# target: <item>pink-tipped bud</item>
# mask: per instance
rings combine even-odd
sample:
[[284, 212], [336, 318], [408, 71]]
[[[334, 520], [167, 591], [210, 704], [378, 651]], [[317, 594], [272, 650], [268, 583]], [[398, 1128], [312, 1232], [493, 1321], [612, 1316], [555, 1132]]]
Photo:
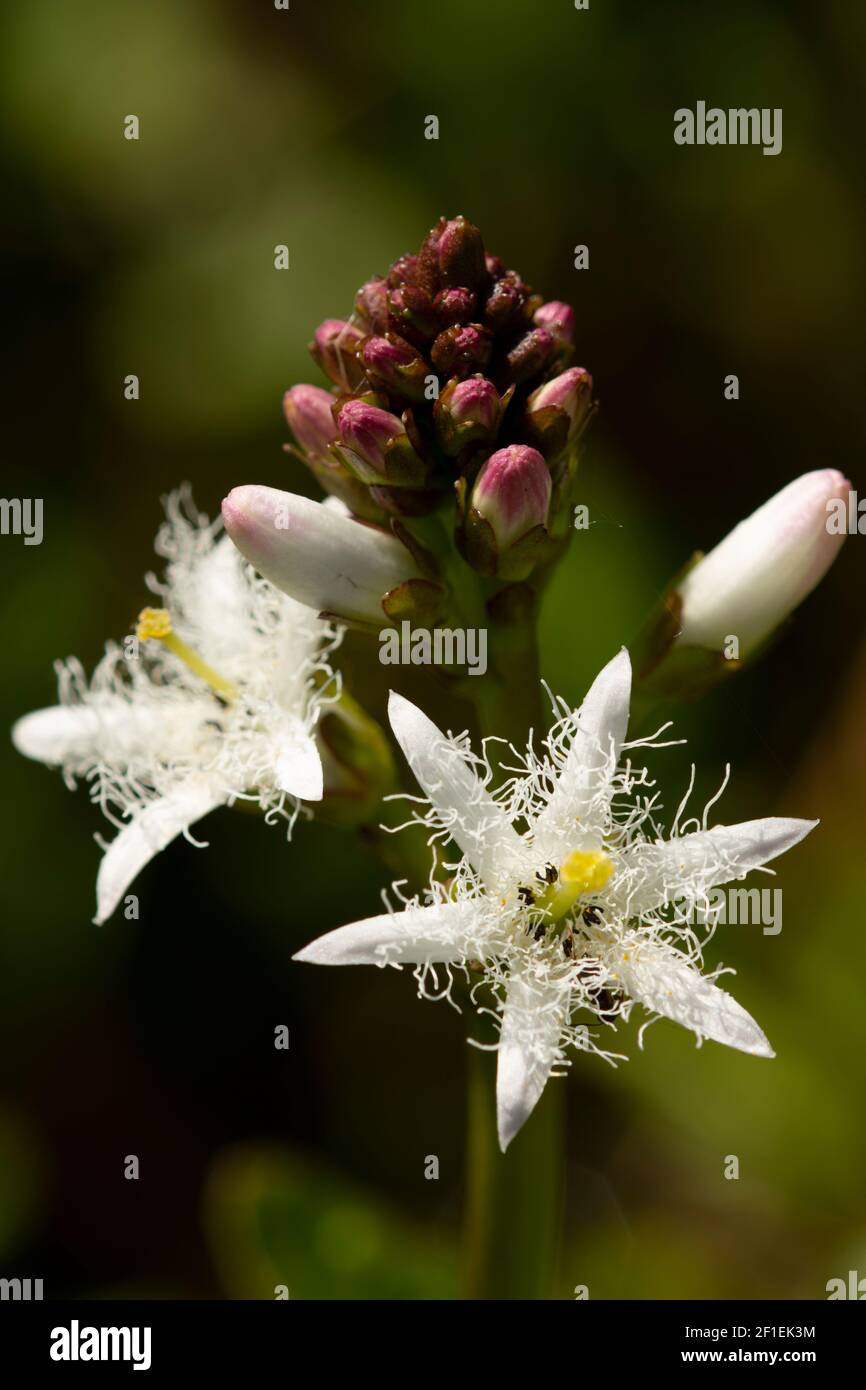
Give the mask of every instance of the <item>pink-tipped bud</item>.
[[406, 284], [416, 284], [419, 266], [419, 256], [412, 254], [405, 254], [397, 259], [390, 268], [387, 279], [388, 286], [394, 288]]
[[465, 287], [459, 286], [442, 290], [436, 295], [433, 305], [442, 326], [467, 323], [473, 318], [476, 306], [476, 295]]
[[426, 346], [439, 330], [439, 320], [428, 292], [420, 286], [403, 285], [389, 291], [387, 296], [388, 314], [388, 325], [394, 332], [420, 346]]
[[575, 317], [574, 311], [570, 305], [560, 301], [550, 301], [541, 305], [535, 312], [533, 318], [536, 326], [547, 329], [559, 343], [571, 344], [574, 336]]
[[493, 383], [481, 375], [475, 375], [464, 380], [450, 382], [440, 396], [434, 407], [434, 421], [439, 442], [446, 453], [453, 456], [468, 445], [492, 441], [499, 427], [503, 410], [503, 403]]
[[564, 412], [568, 417], [570, 430], [577, 430], [584, 419], [591, 403], [592, 389], [592, 378], [584, 368], [575, 367], [568, 369], [537, 389], [528, 397], [527, 409], [530, 416], [536, 416], [552, 407]]
[[485, 368], [492, 354], [492, 337], [480, 324], [453, 325], [439, 334], [432, 346], [430, 355], [434, 366], [441, 372], [462, 377]]
[[286, 392], [283, 399], [283, 407], [285, 418], [299, 446], [311, 459], [318, 460], [327, 457], [329, 444], [338, 436], [332, 413], [334, 398], [327, 390], [311, 385], [299, 384]]
[[332, 381], [345, 389], [354, 389], [361, 381], [363, 372], [354, 355], [364, 337], [361, 330], [348, 322], [338, 319], [327, 319], [317, 329], [309, 349], [315, 361]]
[[424, 398], [428, 366], [424, 360], [411, 345], [397, 335], [389, 333], [385, 336], [377, 336], [367, 339], [360, 351], [359, 358], [373, 384], [413, 400], [420, 400]]
[[389, 412], [360, 400], [354, 399], [343, 404], [338, 414], [339, 437], [343, 445], [378, 477], [385, 476], [385, 452], [391, 442], [405, 436], [405, 431], [401, 420]]
[[387, 326], [388, 318], [388, 294], [386, 282], [380, 277], [375, 277], [361, 286], [356, 295], [355, 304], [356, 313], [365, 325], [372, 331], [383, 332]]
[[495, 429], [499, 418], [501, 407], [499, 395], [492, 383], [483, 376], [477, 375], [455, 384], [449, 403], [449, 413], [456, 424], [476, 423], [488, 430]]
[[490, 525], [500, 550], [506, 549], [532, 529], [546, 523], [550, 503], [552, 487], [550, 474], [543, 456], [535, 449], [522, 445], [510, 445], [492, 454], [483, 467], [476, 481], [472, 496], [472, 505]]
[[525, 287], [516, 274], [510, 273], [495, 281], [487, 297], [484, 308], [484, 322], [496, 332], [506, 332], [519, 328], [527, 296]]

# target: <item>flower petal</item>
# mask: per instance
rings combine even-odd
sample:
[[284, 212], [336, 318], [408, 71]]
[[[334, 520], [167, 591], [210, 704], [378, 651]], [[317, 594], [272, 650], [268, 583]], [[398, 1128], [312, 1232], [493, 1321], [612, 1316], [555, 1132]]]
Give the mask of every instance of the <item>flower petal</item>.
[[425, 714], [408, 700], [392, 691], [389, 698], [389, 717], [393, 731], [417, 780], [450, 834], [485, 882], [492, 883], [526, 858], [526, 848], [502, 808], [493, 800], [456, 742], [442, 733]]
[[702, 976], [673, 950], [662, 946], [640, 944], [625, 950], [620, 948], [608, 958], [612, 968], [611, 978], [623, 987], [628, 995], [653, 1012], [668, 1018], [693, 1031], [700, 1039], [705, 1037], [755, 1056], [772, 1057], [776, 1054], [757, 1023], [730, 994]]
[[95, 754], [104, 723], [94, 709], [82, 704], [69, 706], [59, 705], [34, 711], [17, 720], [12, 729], [12, 740], [16, 749], [25, 756], [49, 765], [60, 765], [71, 759], [76, 762], [90, 760]]
[[213, 717], [214, 707], [211, 697], [188, 694], [181, 700], [168, 688], [144, 682], [131, 698], [103, 691], [86, 702], [53, 706], [27, 714], [13, 725], [12, 740], [19, 753], [52, 766], [60, 766], [72, 776], [82, 776], [99, 764], [124, 768], [129, 775], [139, 776], [142, 765], [161, 760], [169, 762], [188, 757]]
[[574, 848], [582, 826], [591, 812], [593, 820], [603, 818], [611, 794], [604, 795], [616, 766], [627, 729], [631, 686], [631, 664], [628, 652], [624, 647], [603, 669], [592, 684], [580, 708], [576, 733], [547, 805], [535, 823], [535, 841], [543, 858], [557, 860]]
[[275, 775], [278, 787], [289, 794], [303, 800], [318, 801], [323, 798], [323, 772], [321, 758], [315, 738], [308, 734], [299, 721], [287, 737], [276, 764]]
[[557, 986], [520, 975], [513, 975], [509, 982], [502, 1018], [498, 1051], [497, 1080], [497, 1122], [500, 1147], [503, 1152], [528, 1118], [541, 1096], [552, 1069], [561, 1055], [559, 1046], [568, 1008], [569, 994], [560, 981]]
[[719, 826], [654, 844], [646, 842], [636, 845], [624, 856], [610, 885], [609, 896], [612, 906], [626, 917], [633, 917], [681, 898], [688, 904], [698, 903], [712, 887], [740, 878], [783, 853], [804, 838], [819, 822], [793, 818], [770, 817], [728, 826]]
[[395, 963], [416, 964], [458, 962], [483, 951], [480, 900], [471, 899], [423, 906], [411, 906], [397, 913], [385, 913], [338, 928], [313, 941], [294, 956], [294, 960], [325, 965], [367, 964], [380, 965]]
[[227, 799], [225, 788], [210, 781], [195, 780], [184, 783], [171, 792], [150, 803], [121, 830], [105, 851], [97, 877], [97, 912], [94, 922], [99, 926], [112, 914], [126, 889], [145, 865], [178, 835]]

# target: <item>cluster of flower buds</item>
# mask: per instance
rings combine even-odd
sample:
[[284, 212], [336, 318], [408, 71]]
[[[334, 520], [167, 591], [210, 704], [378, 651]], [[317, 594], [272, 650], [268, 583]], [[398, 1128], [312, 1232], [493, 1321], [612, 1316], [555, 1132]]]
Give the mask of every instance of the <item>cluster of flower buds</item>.
[[455, 501], [456, 541], [463, 556], [482, 574], [508, 581], [525, 578], [547, 555], [556, 553], [568, 528], [576, 463], [576, 443], [592, 411], [592, 382], [589, 373], [574, 364], [574, 311], [561, 301], [546, 302], [498, 258], [486, 253], [479, 230], [462, 216], [438, 221], [415, 254], [399, 257], [385, 276], [367, 281], [358, 292], [349, 320], [327, 319], [317, 330], [309, 349], [332, 388], [298, 385], [286, 393], [284, 408], [296, 448], [325, 490], [339, 498], [357, 518], [384, 525], [424, 516]]

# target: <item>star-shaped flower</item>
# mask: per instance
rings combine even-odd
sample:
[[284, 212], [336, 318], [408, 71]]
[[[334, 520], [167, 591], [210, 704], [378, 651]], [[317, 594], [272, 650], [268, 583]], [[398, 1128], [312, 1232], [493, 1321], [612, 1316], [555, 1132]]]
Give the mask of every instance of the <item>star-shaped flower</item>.
[[314, 735], [320, 708], [337, 693], [328, 658], [338, 634], [312, 611], [274, 588], [247, 565], [227, 536], [217, 536], [221, 525], [197, 513], [183, 490], [167, 499], [167, 520], [157, 536], [156, 551], [168, 561], [164, 583], [147, 577], [162, 606], [141, 612], [134, 640], [108, 646], [89, 683], [77, 660], [57, 664], [60, 704], [25, 716], [13, 727], [13, 742], [23, 754], [61, 769], [70, 786], [79, 776], [91, 781], [91, 797], [120, 831], [105, 850], [97, 877], [97, 924], [109, 918], [133, 879], [153, 856], [215, 807], [242, 799], [256, 801], [271, 819], [283, 815], [292, 826], [302, 800], [317, 801], [323, 794], [322, 766]]
[[443, 993], [435, 969], [478, 971], [493, 990], [499, 1022], [497, 1097], [499, 1139], [503, 1151], [524, 1123], [569, 1045], [605, 1055], [583, 1018], [614, 1027], [636, 1002], [695, 1031], [699, 1041], [706, 1037], [758, 1056], [775, 1055], [761, 1029], [744, 1009], [701, 970], [701, 949], [692, 909], [709, 909], [708, 891], [763, 866], [802, 839], [817, 822], [774, 817], [679, 834], [663, 840], [653, 817], [656, 800], [646, 769], [620, 763], [625, 744], [631, 682], [630, 658], [624, 649], [601, 671], [578, 712], [566, 712], [552, 730], [539, 757], [530, 745], [518, 773], [494, 793], [490, 763], [472, 752], [465, 738], [446, 736], [414, 705], [392, 692], [389, 712], [393, 730], [431, 807], [422, 818], [436, 840], [453, 839], [463, 855], [445, 882], [434, 879], [422, 900], [330, 932], [302, 950], [295, 959], [322, 964], [413, 964], [421, 993]]

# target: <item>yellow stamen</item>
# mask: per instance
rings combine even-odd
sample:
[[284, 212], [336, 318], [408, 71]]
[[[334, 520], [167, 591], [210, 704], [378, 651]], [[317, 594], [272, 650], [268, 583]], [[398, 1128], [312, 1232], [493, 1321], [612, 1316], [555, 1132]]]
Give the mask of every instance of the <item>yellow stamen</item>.
[[197, 653], [174, 632], [169, 612], [165, 609], [145, 608], [140, 613], [136, 629], [136, 635], [140, 641], [158, 640], [186, 664], [191, 671], [207, 683], [217, 694], [231, 700], [237, 693], [234, 685], [220, 675], [199, 657]]
[[607, 884], [613, 872], [613, 863], [603, 851], [584, 851], [576, 850], [569, 855], [560, 868], [558, 880], [536, 899], [536, 906], [546, 911], [549, 919], [554, 922], [563, 917], [581, 895], [597, 892]]

